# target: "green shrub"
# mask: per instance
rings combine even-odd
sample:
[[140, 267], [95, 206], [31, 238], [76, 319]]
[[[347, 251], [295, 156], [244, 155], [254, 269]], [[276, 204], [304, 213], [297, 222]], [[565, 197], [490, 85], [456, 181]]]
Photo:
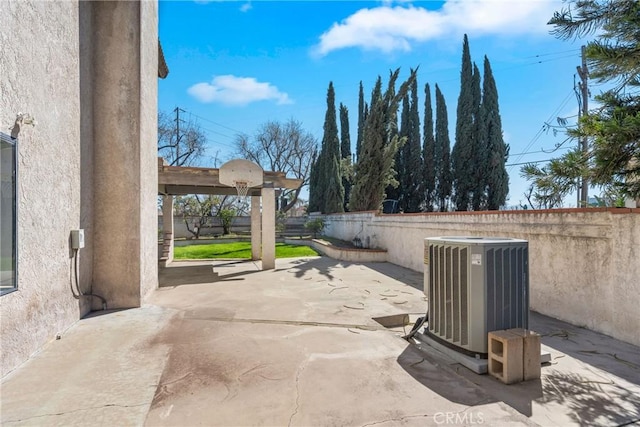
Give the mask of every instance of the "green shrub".
[[305, 223], [305, 228], [309, 230], [313, 233], [313, 238], [316, 238], [318, 233], [322, 232], [324, 228], [325, 224], [323, 219], [321, 218], [315, 218], [317, 219], [310, 220]]
[[218, 213], [223, 229], [223, 234], [225, 235], [230, 234], [230, 229], [234, 218], [236, 213], [235, 210], [229, 209], [221, 209]]

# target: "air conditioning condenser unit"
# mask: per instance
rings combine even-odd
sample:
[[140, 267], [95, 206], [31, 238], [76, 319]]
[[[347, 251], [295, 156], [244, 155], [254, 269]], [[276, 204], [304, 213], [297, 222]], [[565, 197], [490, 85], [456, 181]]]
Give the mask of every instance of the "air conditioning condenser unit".
[[490, 331], [514, 328], [528, 328], [529, 302], [528, 242], [524, 240], [494, 237], [436, 237], [425, 239], [424, 254], [424, 291], [428, 299], [428, 327], [425, 332], [437, 341], [471, 356], [487, 358], [487, 336]]

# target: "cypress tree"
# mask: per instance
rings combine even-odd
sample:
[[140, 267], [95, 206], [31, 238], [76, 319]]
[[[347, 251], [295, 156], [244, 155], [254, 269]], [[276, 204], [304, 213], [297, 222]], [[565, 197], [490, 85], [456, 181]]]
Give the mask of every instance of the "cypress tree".
[[322, 142], [321, 165], [319, 179], [321, 183], [319, 186], [322, 190], [319, 194], [323, 201], [321, 205], [323, 213], [329, 213], [344, 212], [343, 204], [344, 202], [344, 191], [340, 169], [340, 144], [336, 119], [335, 96], [334, 88], [332, 82], [330, 82], [327, 94], [327, 108], [324, 125], [324, 133]]
[[[339, 108], [341, 133], [341, 152], [342, 162], [346, 165], [351, 165], [351, 147], [349, 126], [348, 109], [346, 106], [341, 103]], [[346, 212], [350, 195], [352, 183], [350, 178], [343, 173], [342, 182], [344, 190], [344, 200], [343, 207]]]
[[[408, 183], [406, 186], [406, 205], [403, 210], [408, 213], [420, 212], [420, 208], [424, 201], [423, 192], [423, 165], [421, 153], [420, 119], [418, 105], [418, 86], [416, 77], [411, 84], [411, 100], [409, 114], [409, 125], [407, 141], [405, 145], [409, 148], [407, 149], [408, 156], [404, 159], [405, 167], [408, 171]], [[410, 71], [417, 73], [417, 69]]]
[[436, 182], [434, 165], [435, 155], [435, 145], [433, 121], [433, 114], [429, 84], [427, 83], [425, 87], [424, 125], [423, 132], [423, 147], [422, 151], [423, 159], [423, 181], [424, 203], [424, 210], [430, 212], [434, 210], [435, 182]]
[[452, 178], [450, 158], [450, 143], [448, 129], [448, 120], [446, 102], [437, 84], [436, 85], [436, 128], [434, 150], [434, 167], [436, 179], [436, 185], [435, 198], [438, 203], [439, 210], [443, 212], [447, 211], [447, 202], [451, 195], [452, 187]]
[[361, 153], [361, 148], [363, 136], [365, 120], [365, 110], [366, 106], [364, 100], [364, 93], [362, 81], [360, 81], [359, 90], [358, 113], [357, 133], [356, 150], [356, 162], [359, 158]]
[[405, 190], [409, 180], [407, 168], [405, 166], [405, 159], [407, 155], [406, 151], [407, 147], [406, 141], [408, 136], [409, 124], [409, 98], [407, 93], [402, 100], [402, 106], [400, 118], [400, 129], [398, 133], [399, 137], [405, 141], [405, 144], [397, 150], [394, 161], [394, 179], [390, 182], [385, 191], [385, 198], [397, 201], [399, 209], [404, 210], [403, 202], [405, 199]]
[[472, 90], [473, 132], [471, 136], [471, 173], [472, 179], [470, 187], [472, 194], [471, 203], [473, 211], [484, 210], [486, 203], [487, 169], [487, 158], [484, 116], [482, 113], [482, 102], [480, 84], [480, 72], [475, 62], [473, 65]]
[[[422, 187], [422, 163], [420, 137], [420, 124], [418, 108], [417, 89], [417, 79], [414, 79], [410, 87], [410, 91], [403, 99], [403, 105], [401, 117], [401, 122], [400, 137], [407, 139], [400, 151], [396, 161], [398, 165], [398, 176], [400, 183], [399, 190], [397, 194], [399, 205], [403, 212], [411, 213], [420, 211], [420, 206], [423, 202]], [[415, 72], [412, 68], [411, 73]]]
[[319, 157], [317, 153], [313, 153], [313, 157], [311, 165], [309, 183], [309, 199], [307, 211], [308, 213], [320, 211], [320, 194], [318, 186], [319, 182]]
[[487, 176], [486, 174], [487, 197], [486, 208], [490, 210], [496, 210], [505, 204], [509, 189], [509, 180], [506, 165], [509, 149], [508, 145], [504, 143], [499, 108], [497, 87], [493, 76], [491, 67], [488, 59], [485, 55], [484, 61], [483, 102], [483, 108], [484, 136], [486, 140], [487, 161], [486, 166]]
[[473, 183], [472, 147], [474, 124], [473, 73], [467, 35], [464, 34], [461, 74], [461, 88], [458, 100], [456, 122], [455, 143], [452, 153], [452, 163], [455, 209], [461, 211], [468, 210]]
[[392, 178], [394, 158], [398, 148], [402, 142], [397, 134], [397, 111], [399, 102], [405, 95], [412, 81], [415, 77], [415, 71], [400, 87], [396, 94], [395, 83], [399, 73], [399, 68], [391, 74], [387, 88], [383, 96], [381, 89], [381, 81], [379, 77], [372, 93], [371, 102], [365, 123], [362, 146], [362, 155], [356, 166], [356, 173], [349, 205], [351, 211], [378, 210], [384, 198], [384, 192], [385, 188]]

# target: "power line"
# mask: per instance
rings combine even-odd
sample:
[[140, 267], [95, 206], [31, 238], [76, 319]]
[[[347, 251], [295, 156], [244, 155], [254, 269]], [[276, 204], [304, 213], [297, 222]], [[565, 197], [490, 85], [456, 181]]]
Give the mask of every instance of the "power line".
[[535, 164], [547, 162], [552, 160], [554, 159], [548, 159], [544, 160], [541, 160], [525, 162], [508, 164], [504, 166], [509, 166], [511, 167], [515, 166], [531, 164]]
[[554, 52], [550, 52], [541, 54], [531, 55], [533, 56], [524, 57], [524, 59], [535, 58], [545, 56], [556, 55], [560, 54], [571, 53], [580, 52], [582, 48], [576, 48], [568, 50]]
[[[553, 117], [557, 115], [564, 107], [574, 93], [572, 89], [557, 108], [556, 108], [547, 121], [551, 121]], [[546, 129], [546, 125], [543, 125], [538, 131], [527, 145], [524, 150], [526, 153], [531, 147], [542, 135]], [[517, 162], [522, 159], [522, 155], [520, 155], [514, 160]], [[512, 172], [511, 171], [514, 165], [506, 165], [511, 167], [508, 172]]]
[[555, 146], [553, 149], [549, 150], [542, 149], [534, 151], [523, 152], [521, 153], [509, 154], [510, 158], [512, 156], [522, 156], [532, 154], [546, 153], [547, 154], [555, 152], [561, 148], [564, 143], [564, 142], [559, 145]]
[[244, 133], [244, 132], [230, 127], [214, 121], [195, 114], [196, 113], [188, 112], [192, 115], [197, 118], [229, 130], [238, 133]]
[[[551, 58], [536, 61], [532, 61], [522, 64], [512, 65], [514, 66], [497, 67], [493, 68], [494, 73], [511, 70], [519, 68], [551, 62], [563, 59], [575, 57], [577, 55], [567, 55], [559, 57]], [[452, 67], [450, 68], [431, 71], [421, 72], [417, 75], [424, 76], [430, 74], [441, 73], [459, 69], [456, 67]], [[442, 83], [450, 81], [457, 80], [458, 76], [457, 77], [444, 80], [439, 80], [438, 83]], [[521, 59], [528, 59], [538, 57], [538, 55], [527, 57]], [[498, 64], [501, 62], [497, 62]]]
[[234, 137], [211, 129], [205, 127], [199, 126], [202, 129], [215, 134], [228, 138], [233, 139]]

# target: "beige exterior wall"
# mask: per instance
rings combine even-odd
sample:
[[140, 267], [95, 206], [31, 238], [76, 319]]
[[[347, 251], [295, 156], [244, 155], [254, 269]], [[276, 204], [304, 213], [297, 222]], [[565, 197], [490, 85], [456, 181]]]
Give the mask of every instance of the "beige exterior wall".
[[[33, 2], [3, 1], [0, 17], [0, 126], [3, 133], [9, 133], [18, 112], [30, 112], [37, 120], [37, 127], [24, 126], [19, 134], [18, 147], [19, 174], [18, 179], [18, 291], [0, 297], [0, 332], [2, 340], [1, 362], [3, 375], [69, 326], [89, 309], [74, 299], [69, 288], [72, 259], [69, 243], [69, 231], [81, 227], [82, 207], [87, 200], [81, 198], [81, 156], [86, 153], [82, 146], [86, 141], [81, 136], [81, 114], [79, 52], [79, 5], [72, 2]], [[85, 253], [90, 254], [92, 242], [88, 239], [86, 252], [82, 252], [82, 264], [85, 265]]]
[[141, 264], [139, 280], [140, 288], [140, 299], [138, 304], [143, 303], [158, 286], [157, 239], [157, 184], [158, 180], [157, 157], [157, 127], [158, 57], [158, 3], [154, 1], [143, 1], [139, 3], [140, 12], [139, 16], [141, 40], [139, 49], [140, 55], [140, 69], [139, 76], [141, 89], [140, 104], [140, 165], [138, 170], [140, 186], [140, 227], [138, 231], [140, 238], [140, 246], [139, 259]]
[[106, 1], [93, 3], [94, 52], [101, 52], [94, 56], [94, 112], [95, 116], [94, 135], [95, 248], [94, 259], [100, 260], [94, 264], [94, 290], [109, 300], [111, 308], [140, 306], [142, 297], [157, 285], [157, 230], [156, 226], [157, 164], [156, 144], [157, 78], [157, 5], [153, 2], [116, 2]]
[[[85, 228], [85, 247], [80, 253], [80, 285], [84, 292], [92, 291], [106, 297], [110, 308], [140, 305], [143, 297], [157, 286], [156, 172], [157, 3], [153, 2], [54, 2], [20, 1], [3, 1], [0, 20], [0, 129], [8, 134], [18, 112], [28, 112], [38, 120], [36, 127], [24, 126], [19, 134], [18, 215], [18, 291], [0, 297], [0, 375], [4, 376], [89, 311], [88, 299], [75, 300], [71, 292], [73, 253], [70, 248], [70, 229]], [[124, 203], [134, 221], [121, 222], [104, 220], [110, 208]], [[125, 284], [104, 281], [103, 264], [111, 261], [110, 267], [136, 273], [120, 277]], [[115, 241], [105, 241], [104, 234], [119, 236]], [[121, 174], [107, 176], [112, 168]], [[102, 41], [112, 39], [108, 48]], [[116, 265], [113, 260], [130, 262]]]
[[418, 271], [423, 271], [424, 238], [442, 236], [494, 236], [518, 238], [529, 241], [530, 285], [530, 306], [532, 310], [609, 335], [636, 345], [640, 345], [640, 230], [640, 209], [572, 209], [568, 210], [479, 213], [380, 215], [372, 213], [339, 214], [326, 216], [325, 234], [348, 241], [358, 236], [363, 242], [369, 239], [371, 247], [388, 249], [388, 261]]

